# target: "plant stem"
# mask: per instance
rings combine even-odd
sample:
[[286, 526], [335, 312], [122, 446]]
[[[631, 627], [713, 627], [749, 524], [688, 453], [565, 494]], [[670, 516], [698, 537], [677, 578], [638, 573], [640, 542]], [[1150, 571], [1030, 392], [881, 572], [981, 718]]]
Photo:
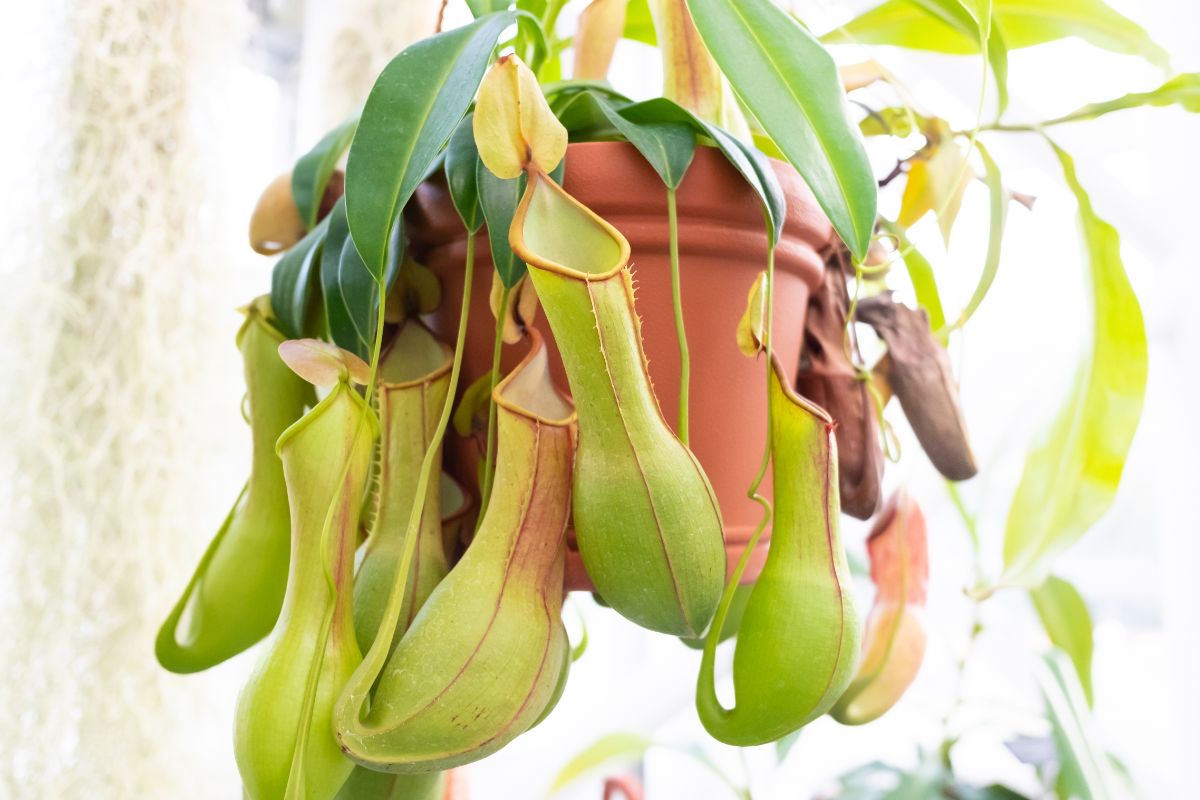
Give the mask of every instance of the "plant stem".
[[495, 471], [497, 408], [493, 395], [499, 380], [500, 360], [502, 351], [504, 323], [506, 318], [511, 287], [504, 285], [502, 290], [495, 331], [491, 369], [491, 378], [489, 394], [489, 406], [485, 463], [480, 500], [480, 507], [476, 523], [476, 531], [482, 521], [489, 502]]
[[676, 192], [674, 188], [667, 189], [671, 281], [673, 304], [680, 359], [679, 409], [678, 414], [677, 435], [685, 445], [689, 444], [689, 402], [690, 380], [690, 358], [682, 306], [679, 255]]

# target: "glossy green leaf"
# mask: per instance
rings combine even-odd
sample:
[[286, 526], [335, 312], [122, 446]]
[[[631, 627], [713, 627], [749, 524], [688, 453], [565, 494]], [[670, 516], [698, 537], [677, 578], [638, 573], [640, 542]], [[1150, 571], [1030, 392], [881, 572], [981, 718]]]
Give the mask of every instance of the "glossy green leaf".
[[658, 123], [681, 122], [691, 125], [697, 132], [711, 139], [743, 177], [759, 197], [763, 205], [772, 242], [778, 242], [786, 215], [786, 198], [774, 172], [765, 156], [753, 147], [739, 140], [720, 128], [701, 119], [667, 98], [657, 98], [620, 108], [623, 117], [637, 123]]
[[450, 195], [455, 208], [467, 229], [470, 233], [474, 233], [483, 225], [483, 217], [480, 205], [477, 174], [480, 162], [473, 132], [473, 114], [468, 114], [456, 129], [447, 147], [444, 166]]
[[550, 786], [551, 794], [559, 791], [586, 774], [601, 767], [616, 761], [634, 761], [640, 759], [654, 744], [653, 740], [638, 734], [619, 732], [603, 736], [575, 756], [558, 772]]
[[278, 259], [272, 272], [271, 305], [279, 329], [288, 338], [303, 338], [309, 330], [309, 314], [312, 290], [318, 281], [322, 249], [328, 228], [328, 217], [309, 232], [304, 238]]
[[[1167, 53], [1152, 40], [1143, 28], [1115, 11], [1102, 0], [993, 0], [995, 27], [1002, 29], [1009, 49], [1018, 49], [1074, 36], [1081, 38], [1095, 46], [1115, 52], [1143, 57], [1157, 65], [1165, 67], [1168, 62]], [[927, 15], [914, 0], [888, 0], [883, 3], [824, 35], [821, 39], [828, 43], [854, 43], [895, 45], [908, 48], [955, 54], [978, 53], [978, 40], [966, 32], [944, 23], [931, 23]]]
[[524, 175], [511, 179], [502, 179], [495, 176], [479, 161], [477, 169], [477, 183], [482, 214], [487, 224], [487, 231], [493, 263], [505, 286], [513, 287], [526, 272], [526, 266], [513, 252], [508, 239], [508, 233], [512, 218], [525, 187], [526, 179]]
[[1089, 104], [1067, 115], [1051, 120], [1044, 124], [1058, 124], [1066, 122], [1092, 119], [1111, 112], [1145, 106], [1154, 106], [1163, 107], [1177, 104], [1189, 112], [1200, 113], [1200, 73], [1183, 73], [1173, 77], [1156, 89], [1148, 92], [1130, 93], [1112, 100]]
[[636, 123], [627, 118], [604, 99], [595, 95], [598, 105], [605, 117], [630, 143], [634, 145], [660, 177], [668, 189], [677, 189], [694, 155], [696, 135], [692, 126], [679, 122], [655, 122]]
[[321, 202], [330, 178], [339, 160], [355, 135], [359, 119], [357, 114], [328, 133], [307, 153], [298, 160], [292, 171], [292, 193], [298, 210], [306, 228], [310, 229], [316, 224]]
[[1030, 597], [1052, 644], [1065, 652], [1072, 662], [1088, 705], [1092, 705], [1094, 701], [1091, 670], [1094, 645], [1093, 636], [1093, 623], [1087, 604], [1074, 586], [1066, 580], [1051, 575], [1039, 586], [1030, 590]]
[[506, 11], [483, 16], [467, 26], [430, 37], [406, 48], [385, 67], [369, 94], [349, 155], [346, 180], [347, 215], [354, 242], [372, 274], [383, 274], [393, 227], [405, 204], [427, 173], [468, 108], [488, 64], [499, 34], [514, 22], [514, 14]]
[[378, 300], [378, 283], [359, 255], [349, 234], [344, 198], [334, 206], [329, 216], [329, 227], [321, 258], [320, 274], [329, 334], [335, 344], [365, 359], [369, 357], [374, 336], [374, 326]]
[[623, 38], [657, 47], [657, 34], [650, 11], [648, 0], [629, 0], [626, 10], [626, 17]]
[[945, 316], [933, 268], [931, 264], [912, 243], [908, 238], [906, 230], [897, 223], [881, 218], [880, 222], [881, 228], [895, 238], [898, 251], [901, 255], [914, 290], [918, 306], [928, 313], [931, 330], [937, 331], [945, 325]]
[[877, 186], [858, 130], [847, 118], [838, 71], [830, 55], [810, 33], [769, 0], [689, 0], [688, 5], [702, 38], [740, 98], [809, 185], [822, 208], [857, 260], [864, 259], [875, 224]]
[[1128, 451], [1141, 415], [1147, 375], [1147, 344], [1141, 308], [1123, 267], [1117, 230], [1096, 215], [1085, 191], [1078, 181], [1072, 158], [1053, 143], [1068, 185], [1076, 197], [1088, 256], [1088, 287], [1092, 320], [1091, 340], [1072, 389], [1048, 436], [1029, 453], [1006, 522], [1002, 584], [1036, 586], [1044, 579], [1054, 558], [1077, 540], [1108, 510], [1117, 490]]
[[1062, 651], [1055, 649], [1043, 656], [1042, 668], [1038, 672], [1038, 679], [1045, 703], [1059, 757], [1060, 768], [1057, 791], [1062, 800], [1111, 800], [1124, 796], [1118, 789], [1119, 785], [1106, 752], [1096, 740], [1093, 722], [1084, 694], [1070, 660]]
[[[1003, 187], [998, 166], [981, 142], [975, 143], [985, 167], [984, 179], [989, 191], [990, 203], [988, 247], [986, 252], [984, 266], [975, 290], [954, 324], [955, 328], [961, 327], [975, 312], [985, 298], [993, 283], [999, 267], [1008, 202], [1008, 197]], [[938, 331], [940, 327], [935, 325], [932, 330]]]

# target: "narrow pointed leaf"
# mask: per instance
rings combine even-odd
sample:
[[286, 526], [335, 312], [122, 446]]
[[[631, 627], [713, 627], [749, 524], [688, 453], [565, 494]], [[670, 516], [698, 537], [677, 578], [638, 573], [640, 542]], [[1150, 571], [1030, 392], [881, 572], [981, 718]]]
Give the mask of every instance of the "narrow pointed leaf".
[[596, 94], [596, 100], [602, 112], [608, 120], [643, 156], [654, 169], [669, 189], [677, 189], [694, 155], [695, 147], [695, 133], [692, 127], [681, 122], [635, 123], [628, 119], [602, 97]]
[[1092, 618], [1086, 603], [1076, 588], [1069, 581], [1051, 575], [1041, 586], [1030, 590], [1030, 597], [1052, 644], [1067, 653], [1073, 665], [1089, 707], [1094, 703], [1091, 667], [1094, 647]]
[[1029, 453], [1006, 522], [1002, 584], [1035, 586], [1043, 580], [1054, 558], [1077, 540], [1109, 509], [1117, 490], [1127, 454], [1141, 415], [1147, 376], [1147, 345], [1142, 312], [1121, 260], [1118, 232], [1095, 214], [1086, 192], [1078, 181], [1072, 157], [1054, 145], [1069, 188], [1076, 196], [1088, 257], [1088, 286], [1092, 319], [1091, 340], [1074, 385], [1048, 436]]
[[467, 26], [428, 38], [405, 49], [384, 68], [369, 95], [350, 151], [347, 169], [347, 215], [353, 239], [371, 273], [383, 274], [394, 223], [415, 189], [424, 178], [468, 108], [489, 61], [499, 34], [514, 21], [514, 15], [506, 11], [483, 16]]
[[1089, 104], [1063, 117], [1053, 120], [1050, 124], [1092, 119], [1116, 111], [1145, 106], [1156, 106], [1161, 107], [1177, 104], [1189, 112], [1200, 113], [1200, 73], [1184, 73], [1175, 76], [1156, 89], [1148, 92], [1130, 93], [1112, 100]]
[[453, 204], [468, 231], [472, 233], [476, 232], [483, 224], [483, 216], [480, 205], [477, 171], [480, 162], [473, 131], [473, 115], [468, 115], [457, 127], [447, 147], [444, 166], [449, 190]]
[[[990, 204], [988, 245], [983, 269], [978, 283], [971, 297], [956, 321], [954, 327], [961, 327], [975, 312], [984, 300], [994, 281], [999, 267], [1009, 197], [1002, 184], [999, 168], [985, 147], [976, 140], [976, 147], [985, 166], [985, 182], [989, 190]], [[938, 331], [941, 326], [930, 324], [934, 331]]]
[[368, 358], [373, 340], [378, 284], [359, 255], [349, 234], [344, 200], [339, 200], [329, 217], [329, 229], [321, 259], [320, 274], [330, 338], [340, 347], [363, 358]]
[[764, 206], [772, 242], [777, 243], [781, 234], [786, 214], [786, 198], [776, 176], [765, 155], [752, 146], [740, 141], [724, 130], [701, 119], [672, 101], [664, 98], [657, 98], [623, 107], [619, 110], [623, 117], [636, 123], [658, 123], [681, 122], [691, 125], [698, 133], [710, 138], [743, 177], [759, 197]]
[[793, 19], [769, 0], [689, 0], [688, 4], [706, 45], [738, 94], [776, 144], [806, 180], [820, 204], [856, 259], [864, 259], [875, 222], [877, 187], [859, 132], [846, 116], [843, 94], [835, 63], [819, 42]]
[[271, 304], [280, 331], [289, 338], [300, 338], [306, 335], [312, 288], [317, 281], [323, 245], [328, 229], [328, 218], [321, 222], [277, 261], [272, 273]]
[[1043, 664], [1038, 676], [1059, 757], [1058, 793], [1060, 797], [1090, 800], [1114, 800], [1125, 795], [1118, 790], [1118, 783], [1106, 752], [1096, 740], [1095, 727], [1081, 687], [1068, 657], [1061, 651], [1054, 649], [1043, 656]]
[[301, 218], [309, 230], [316, 224], [322, 198], [339, 159], [350, 145], [358, 125], [359, 117], [355, 115], [328, 133], [307, 153], [298, 160], [292, 171], [292, 193]]

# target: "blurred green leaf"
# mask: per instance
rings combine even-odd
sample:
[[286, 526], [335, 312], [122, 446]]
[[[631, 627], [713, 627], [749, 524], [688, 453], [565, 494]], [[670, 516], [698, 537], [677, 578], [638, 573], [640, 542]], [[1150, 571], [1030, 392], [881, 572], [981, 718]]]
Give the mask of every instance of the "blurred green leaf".
[[[982, 142], [976, 141], [975, 145], [985, 166], [985, 174], [984, 179], [989, 191], [990, 205], [988, 244], [983, 269], [976, 287], [971, 297], [954, 324], [954, 329], [963, 326], [975, 312], [984, 300], [996, 277], [999, 265], [1009, 197], [1003, 187], [999, 168]], [[939, 331], [936, 325], [932, 330]]]
[[895, 238], [898, 250], [902, 257], [916, 296], [918, 306], [928, 313], [931, 330], [936, 331], [945, 326], [945, 316], [938, 289], [933, 267], [908, 238], [906, 229], [897, 223], [881, 218], [880, 227]]
[[1068, 655], [1074, 667], [1089, 707], [1094, 703], [1091, 672], [1094, 643], [1093, 638], [1093, 623], [1086, 602], [1072, 584], [1061, 578], [1050, 576], [1039, 586], [1030, 590], [1030, 596], [1051, 643]]
[[839, 75], [832, 57], [810, 33], [770, 0], [688, 0], [688, 7], [706, 46], [742, 101], [805, 180], [856, 260], [864, 260], [875, 223], [877, 186], [860, 134], [847, 117]]
[[508, 11], [485, 15], [466, 26], [433, 36], [407, 47], [382, 70], [369, 95], [349, 154], [346, 179], [347, 216], [353, 239], [367, 267], [376, 276], [383, 275], [394, 225], [409, 198], [435, 162], [474, 97], [500, 33], [514, 22], [514, 15]]
[[1175, 76], [1156, 89], [1149, 92], [1131, 93], [1112, 100], [1090, 104], [1062, 117], [1043, 123], [1048, 125], [1075, 121], [1092, 119], [1111, 112], [1145, 106], [1155, 106], [1162, 107], [1177, 104], [1189, 112], [1200, 113], [1200, 73], [1184, 73]]
[[1007, 58], [1008, 48], [1000, 27], [992, 24], [993, 14], [993, 3], [989, 0], [910, 0], [932, 19], [936, 19], [973, 41], [976, 53], [982, 46], [986, 48], [987, 60], [998, 95], [997, 117], [1004, 112], [1008, 104], [1007, 75]]
[[1044, 655], [1038, 677], [1059, 755], [1060, 769], [1057, 786], [1058, 796], [1064, 800], [1105, 800], [1121, 797], [1108, 755], [1095, 739], [1094, 725], [1082, 689], [1070, 660], [1062, 651], [1054, 649]]
[[786, 735], [775, 742], [774, 746], [777, 764], [782, 764], [788, 757], [800, 738], [803, 728]]
[[[1097, 47], [1120, 53], [1140, 56], [1161, 67], [1168, 65], [1167, 53], [1151, 40], [1145, 30], [1100, 0], [993, 0], [994, 29], [1001, 29], [1008, 49], [1018, 49], [1074, 36], [1078, 37]], [[821, 37], [826, 43], [857, 43], [894, 45], [908, 48], [955, 54], [978, 53], [978, 40], [965, 31], [943, 21], [931, 24], [928, 16], [914, 0], [888, 0]]]
[[574, 781], [590, 772], [615, 761], [638, 761], [654, 744], [653, 740], [638, 734], [617, 732], [602, 737], [575, 756], [561, 769], [554, 779], [550, 787], [551, 794], [561, 790]]
[[1081, 537], [1108, 510], [1117, 491], [1126, 457], [1141, 416], [1147, 375], [1147, 344], [1141, 308], [1122, 264], [1118, 231], [1095, 214], [1085, 189], [1079, 183], [1071, 156], [1050, 142], [1061, 163], [1068, 186], [1077, 198], [1088, 258], [1088, 282], [1092, 320], [1090, 347], [1078, 369], [1074, 387], [1047, 437], [1030, 451], [1006, 521], [1002, 585], [1036, 586], [1043, 581], [1054, 558]]
[[649, 7], [648, 0], [629, 0], [626, 10], [625, 26], [622, 36], [627, 39], [640, 42], [652, 46], [657, 46], [657, 35]]
[[358, 116], [355, 115], [327, 134], [307, 153], [298, 160], [292, 171], [292, 194], [301, 218], [308, 229], [313, 228], [317, 221], [320, 205], [330, 178], [341, 156], [350, 145], [358, 125]]
[[271, 290], [271, 306], [278, 328], [287, 338], [302, 338], [308, 334], [312, 290], [319, 282], [319, 268], [323, 244], [328, 230], [328, 217], [325, 218], [299, 242], [280, 257], [273, 268]]
[[509, 0], [466, 0], [468, 6], [472, 13], [476, 18], [508, 8], [510, 4]]

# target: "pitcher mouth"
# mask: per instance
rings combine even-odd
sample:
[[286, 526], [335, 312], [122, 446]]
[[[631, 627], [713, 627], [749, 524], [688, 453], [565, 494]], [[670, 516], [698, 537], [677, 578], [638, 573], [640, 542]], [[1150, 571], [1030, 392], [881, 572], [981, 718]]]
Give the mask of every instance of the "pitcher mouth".
[[493, 395], [497, 405], [510, 412], [548, 426], [565, 427], [575, 423], [577, 415], [572, 399], [558, 390], [550, 377], [548, 356], [542, 335], [536, 328], [529, 328], [530, 350], [506, 377], [498, 383]]
[[[536, 170], [530, 170], [526, 190], [519, 203], [510, 228], [509, 237], [514, 252], [529, 265], [580, 281], [604, 281], [619, 273], [629, 260], [630, 246], [626, 238], [613, 226], [564, 190], [548, 176]], [[526, 230], [530, 221], [544, 215], [546, 219], [545, 227], [549, 233], [539, 242], [527, 241]], [[561, 263], [566, 260], [560, 253], [567, 252], [598, 258], [594, 266], [582, 259], [574, 264]], [[570, 242], [556, 241], [555, 236], [573, 236]]]

